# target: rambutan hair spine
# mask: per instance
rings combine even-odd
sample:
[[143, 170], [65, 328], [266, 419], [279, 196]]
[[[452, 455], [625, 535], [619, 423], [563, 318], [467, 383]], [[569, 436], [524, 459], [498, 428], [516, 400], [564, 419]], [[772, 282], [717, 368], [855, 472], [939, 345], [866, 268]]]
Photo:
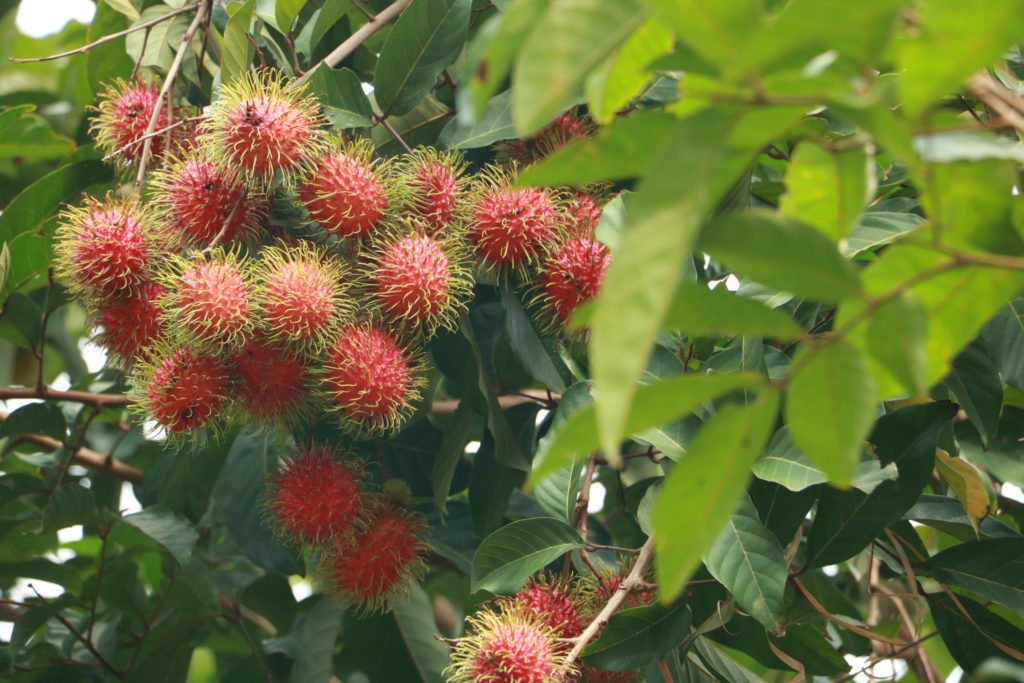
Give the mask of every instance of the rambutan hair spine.
[[90, 311], [90, 320], [92, 328], [92, 341], [104, 347], [108, 353], [108, 365], [130, 370], [136, 361], [144, 357], [159, 343], [166, 339], [167, 331], [159, 303], [167, 290], [161, 283], [148, 281], [128, 290], [125, 294], [109, 297], [94, 303]]
[[234, 398], [233, 405], [248, 424], [256, 426], [258, 430], [288, 429], [311, 422], [315, 419], [313, 362], [309, 357], [279, 343], [265, 338], [258, 332], [240, 347], [227, 354], [225, 361], [231, 379]]
[[[123, 168], [138, 163], [144, 147], [139, 141], [145, 134], [156, 107], [161, 106], [162, 110], [158, 115], [155, 129], [160, 130], [168, 126], [168, 112], [164, 103], [159, 102], [160, 87], [152, 77], [140, 76], [130, 82], [118, 77], [109, 83], [103, 84], [104, 89], [99, 96], [98, 105], [88, 107], [95, 115], [90, 121], [89, 132], [95, 141], [98, 149], [106, 156], [110, 156], [115, 166]], [[151, 156], [157, 160], [167, 151], [165, 135], [153, 137], [151, 144]], [[173, 146], [182, 139], [180, 130], [175, 129], [168, 132]]]
[[454, 224], [444, 231], [436, 232], [428, 221], [407, 216], [391, 222], [375, 234], [357, 269], [360, 288], [369, 302], [374, 319], [405, 338], [428, 339], [439, 328], [455, 330], [459, 313], [466, 309], [471, 298], [474, 281], [474, 262], [463, 231], [457, 229]]
[[244, 73], [235, 80], [224, 85], [199, 128], [199, 143], [219, 170], [227, 174], [239, 174], [248, 184], [268, 189], [277, 178], [287, 187], [292, 187], [297, 179], [308, 174], [313, 162], [325, 149], [324, 118], [321, 105], [305, 83], [297, 85], [288, 81], [280, 70], [266, 68]]
[[236, 248], [217, 247], [211, 250], [193, 251], [171, 257], [158, 275], [158, 279], [168, 290], [160, 301], [163, 317], [175, 341], [181, 345], [204, 350], [217, 354], [243, 346], [252, 336], [254, 329], [254, 319], [251, 301], [251, 260]]
[[266, 338], [310, 356], [320, 355], [334, 339], [339, 328], [354, 318], [355, 306], [351, 293], [354, 281], [347, 263], [324, 248], [307, 241], [297, 241], [293, 243], [281, 243], [263, 248], [253, 271], [253, 304], [258, 327]]
[[468, 164], [462, 153], [454, 150], [440, 151], [434, 148], [421, 146], [399, 157], [395, 166], [395, 174], [404, 187], [405, 211], [424, 221], [430, 233], [435, 234], [445, 231], [450, 224], [461, 225], [467, 220], [470, 203], [469, 190], [472, 183], [467, 173]]

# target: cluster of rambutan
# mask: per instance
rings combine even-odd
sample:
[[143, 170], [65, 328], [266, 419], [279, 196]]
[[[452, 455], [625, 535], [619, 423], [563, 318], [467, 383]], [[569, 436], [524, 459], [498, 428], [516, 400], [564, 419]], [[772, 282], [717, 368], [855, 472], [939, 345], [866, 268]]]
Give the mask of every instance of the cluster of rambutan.
[[[453, 683], [546, 683], [564, 669], [564, 679], [587, 683], [637, 683], [643, 679], [643, 670], [607, 671], [568, 661], [574, 640], [582, 635], [587, 625], [598, 613], [622, 581], [622, 575], [609, 575], [593, 579], [553, 579], [543, 575], [530, 579], [524, 588], [514, 595], [499, 598], [467, 619], [467, 634], [456, 642], [446, 674]], [[649, 602], [649, 596], [631, 596], [624, 601], [623, 608], [640, 606]]]
[[[156, 166], [141, 198], [86, 198], [79, 207], [65, 210], [57, 235], [57, 275], [95, 311], [98, 339], [133, 377], [136, 410], [171, 435], [191, 435], [240, 414], [253, 422], [292, 425], [329, 411], [350, 432], [375, 435], [396, 430], [411, 413], [424, 385], [422, 343], [440, 328], [451, 328], [472, 295], [474, 275], [480, 268], [522, 288], [546, 329], [562, 329], [579, 306], [596, 295], [610, 259], [608, 249], [593, 236], [601, 210], [590, 195], [514, 186], [515, 169], [489, 168], [471, 179], [460, 156], [421, 148], [396, 160], [376, 160], [368, 143], [329, 135], [316, 98], [265, 69], [226, 85], [192, 137], [168, 133], [152, 139]], [[92, 127], [99, 147], [127, 167], [140, 162], [138, 141], [158, 105], [157, 88], [143, 80], [107, 88]], [[300, 230], [275, 223], [271, 211], [280, 206], [297, 208], [305, 218]]]

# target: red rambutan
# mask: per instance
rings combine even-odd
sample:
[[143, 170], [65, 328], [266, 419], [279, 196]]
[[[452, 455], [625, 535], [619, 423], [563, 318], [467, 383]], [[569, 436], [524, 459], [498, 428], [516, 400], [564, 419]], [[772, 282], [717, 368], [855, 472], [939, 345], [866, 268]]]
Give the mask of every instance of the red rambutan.
[[208, 425], [227, 401], [229, 379], [223, 364], [215, 357], [188, 349], [165, 349], [147, 360], [135, 377], [137, 400], [132, 406], [145, 417], [149, 418], [172, 435], [195, 430]]
[[217, 167], [227, 174], [240, 173], [251, 182], [267, 185], [279, 171], [287, 182], [292, 174], [302, 171], [323, 146], [321, 130], [322, 118], [316, 98], [307, 93], [305, 85], [297, 87], [287, 86], [280, 71], [265, 69], [255, 72], [247, 72], [237, 80], [223, 86], [220, 98], [211, 106], [209, 115], [200, 126], [202, 144]]
[[299, 187], [299, 197], [310, 213], [310, 219], [320, 224], [321, 228], [342, 238], [365, 238], [373, 232], [391, 203], [385, 179], [386, 167], [373, 162], [370, 141], [349, 144], [336, 138], [328, 152], [318, 157]]
[[555, 250], [544, 263], [540, 283], [539, 297], [542, 310], [546, 310], [556, 328], [563, 328], [578, 308], [597, 296], [611, 260], [610, 252], [604, 244], [592, 238], [577, 238], [569, 238]]
[[228, 365], [237, 383], [237, 396], [247, 413], [262, 423], [271, 422], [290, 424], [300, 416], [309, 399], [308, 379], [309, 373], [307, 365], [299, 355], [263, 340], [252, 339], [229, 358]]
[[169, 272], [164, 274], [164, 281], [169, 291], [162, 301], [165, 319], [169, 327], [183, 340], [217, 349], [227, 346], [236, 348], [248, 338], [253, 326], [247, 270], [237, 252], [226, 252], [219, 247], [204, 255], [196, 255], [192, 258], [176, 257]]
[[418, 401], [424, 380], [419, 370], [419, 355], [404, 347], [394, 336], [379, 328], [365, 323], [343, 327], [327, 354], [323, 371], [323, 386], [332, 408], [338, 411], [343, 424], [361, 432], [382, 433], [396, 429], [410, 414], [413, 404]]
[[335, 332], [339, 323], [350, 317], [352, 306], [346, 293], [347, 287], [345, 269], [340, 261], [303, 241], [296, 246], [274, 246], [263, 249], [255, 275], [254, 304], [258, 311], [258, 322], [267, 335], [288, 345], [303, 349], [321, 350]]
[[556, 632], [547, 625], [528, 607], [514, 606], [499, 613], [484, 609], [467, 618], [467, 635], [459, 639], [452, 652], [450, 665], [444, 672], [451, 683], [547, 683], [566, 661], [567, 649], [558, 642]]
[[326, 558], [321, 569], [330, 591], [342, 599], [348, 600], [364, 613], [376, 612], [386, 608], [392, 600], [406, 592], [425, 572], [424, 558], [430, 546], [421, 538], [427, 526], [419, 515], [399, 507], [382, 505], [373, 513], [373, 524], [347, 542], [340, 542]]
[[548, 627], [553, 630], [557, 638], [573, 638], [580, 635], [585, 627], [577, 604], [580, 599], [574, 587], [564, 588], [545, 579], [539, 580], [531, 580], [525, 587], [514, 595], [500, 599], [500, 604], [505, 608], [520, 606], [530, 609]]
[[529, 164], [540, 160], [555, 153], [576, 139], [587, 137], [591, 134], [591, 127], [581, 119], [571, 113], [567, 112], [558, 116], [547, 126], [531, 138], [513, 140], [504, 144], [498, 151], [522, 164]]
[[56, 272], [73, 293], [99, 298], [128, 293], [130, 289], [148, 280], [148, 270], [155, 266], [160, 257], [154, 222], [150, 215], [134, 202], [109, 198], [102, 200], [86, 197], [81, 206], [67, 209], [61, 216], [61, 221], [56, 233]]
[[103, 300], [99, 303], [98, 308], [96, 340], [123, 363], [129, 365], [142, 354], [164, 338], [165, 328], [158, 303], [166, 290], [162, 284], [155, 282], [146, 282], [130, 290], [126, 294]]
[[382, 318], [399, 329], [421, 327], [428, 336], [439, 326], [451, 328], [458, 311], [470, 298], [472, 284], [467, 263], [468, 257], [456, 239], [444, 236], [436, 238], [425, 235], [422, 224], [407, 223], [408, 230], [386, 232], [375, 239], [365, 264], [367, 288]]
[[475, 245], [476, 252], [485, 265], [500, 271], [521, 270], [535, 261], [546, 246], [556, 240], [559, 215], [552, 199], [545, 191], [530, 187], [514, 189], [503, 187], [493, 187], [486, 191], [476, 205], [469, 226], [469, 237]]
[[[125, 152], [115, 157], [115, 161], [122, 164], [137, 163], [141, 156], [145, 144], [140, 143], [125, 147], [141, 138], [145, 133], [157, 105], [160, 89], [156, 84], [142, 79], [130, 84], [122, 79], [115, 79], [114, 84], [107, 84], [94, 110], [97, 114], [90, 123], [90, 132], [95, 139], [97, 148], [106, 155], [123, 148]], [[151, 154], [154, 159], [160, 157], [165, 150], [165, 135], [152, 137]], [[166, 107], [163, 107], [158, 116], [154, 130], [161, 130], [168, 125]], [[172, 136], [178, 136], [172, 131]]]
[[462, 157], [451, 152], [439, 153], [431, 148], [419, 147], [402, 159], [398, 172], [409, 188], [408, 210], [417, 217], [426, 221], [432, 232], [443, 230], [453, 218], [466, 183], [464, 176], [466, 164]]
[[589, 194], [575, 193], [567, 207], [567, 212], [569, 219], [569, 232], [574, 236], [592, 238], [600, 221], [602, 210], [593, 197]]
[[367, 528], [370, 513], [377, 499], [366, 491], [363, 462], [327, 445], [314, 445], [285, 462], [281, 470], [270, 477], [263, 507], [270, 525], [281, 538], [300, 545], [319, 544], [340, 537], [346, 541]]
[[205, 247], [220, 236], [219, 242], [227, 244], [233, 241], [248, 241], [258, 229], [262, 214], [262, 204], [243, 185], [236, 177], [216, 168], [214, 164], [203, 152], [193, 149], [183, 157], [171, 159], [168, 164], [154, 175], [153, 185], [155, 190], [154, 203], [165, 222], [179, 233], [179, 242]]

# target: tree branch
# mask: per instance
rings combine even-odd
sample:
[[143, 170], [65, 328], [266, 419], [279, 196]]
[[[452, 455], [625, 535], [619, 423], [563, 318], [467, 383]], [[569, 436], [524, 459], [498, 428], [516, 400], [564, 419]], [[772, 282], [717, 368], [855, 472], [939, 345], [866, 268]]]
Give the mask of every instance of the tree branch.
[[41, 388], [17, 387], [0, 387], [0, 400], [17, 399], [33, 399], [67, 401], [91, 405], [99, 408], [114, 407], [125, 407], [132, 402], [127, 396], [120, 394], [107, 394], [78, 391], [61, 391], [45, 386]]
[[131, 141], [102, 158], [104, 162], [117, 157], [135, 145], [143, 143], [148, 139], [157, 137], [181, 126], [193, 122], [201, 121], [205, 119], [206, 115], [199, 115], [182, 119], [165, 127]]

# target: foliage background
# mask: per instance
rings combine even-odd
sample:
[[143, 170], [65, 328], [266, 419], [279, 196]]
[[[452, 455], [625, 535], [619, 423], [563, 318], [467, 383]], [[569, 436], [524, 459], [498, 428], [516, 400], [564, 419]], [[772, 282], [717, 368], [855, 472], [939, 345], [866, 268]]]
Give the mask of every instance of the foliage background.
[[[1024, 212], [1018, 196], [1024, 121], [1020, 2], [779, 1], [601, 0], [420, 0], [331, 69], [322, 66], [311, 75], [334, 125], [371, 136], [384, 156], [402, 150], [381, 117], [409, 144], [461, 148], [477, 167], [494, 156], [494, 143], [535, 132], [568, 107], [584, 104], [601, 130], [528, 172], [522, 181], [563, 186], [608, 180], [627, 192], [606, 209], [599, 233], [616, 254], [604, 293], [590, 312], [590, 358], [574, 357], [537, 332], [515, 297], [481, 284], [461, 331], [433, 342], [435, 407], [382, 447], [389, 471], [403, 473], [431, 523], [432, 568], [423, 588], [386, 615], [360, 620], [317, 594], [297, 602], [290, 586], [306, 560], [275, 544], [253, 505], [264, 475], [276, 467], [277, 441], [235, 431], [195, 453], [177, 454], [147, 439], [115, 399], [101, 405], [39, 390], [65, 380], [71, 390], [118, 395], [124, 378], [85, 364], [86, 316], [47, 275], [58, 209], [86, 192], [99, 195], [120, 185], [87, 139], [87, 111], [102, 83], [141, 66], [166, 71], [190, 18], [186, 13], [153, 29], [60, 61], [12, 65], [6, 57], [35, 58], [73, 48], [185, 4], [144, 0], [99, 1], [94, 22], [36, 41], [13, 30], [15, 1], [3, 0], [0, 87], [0, 244], [0, 394], [10, 402], [0, 429], [0, 584], [4, 618], [17, 620], [0, 664], [16, 680], [140, 680], [439, 681], [447, 655], [432, 634], [459, 635], [463, 616], [492, 592], [513, 591], [529, 574], [581, 542], [571, 523], [584, 523], [589, 542], [638, 548], [655, 532], [655, 575], [668, 607], [650, 608], [603, 643], [605, 663], [648, 666], [648, 681], [746, 680], [850, 677], [865, 663], [898, 659], [897, 679], [943, 680], [958, 664], [972, 680], [1024, 680], [1024, 508], [1003, 486], [1023, 486], [1024, 383]], [[183, 63], [178, 96], [205, 105], [221, 80], [258, 62], [248, 32], [266, 60], [287, 69], [313, 67], [367, 20], [359, 8], [340, 0], [214, 2], [210, 52], [200, 74], [197, 41]], [[574, 515], [583, 472], [592, 472], [609, 493], [595, 515]], [[56, 583], [65, 592], [43, 601], [24, 589], [30, 580]], [[139, 514], [119, 515], [125, 480], [144, 507]], [[541, 399], [509, 407], [508, 392], [538, 388]], [[82, 524], [82, 539], [62, 542], [57, 531]], [[545, 560], [540, 566], [523, 560], [533, 542]], [[706, 290], [733, 273], [740, 288]], [[512, 538], [507, 553], [478, 552]], [[556, 409], [541, 387], [561, 395]]]

